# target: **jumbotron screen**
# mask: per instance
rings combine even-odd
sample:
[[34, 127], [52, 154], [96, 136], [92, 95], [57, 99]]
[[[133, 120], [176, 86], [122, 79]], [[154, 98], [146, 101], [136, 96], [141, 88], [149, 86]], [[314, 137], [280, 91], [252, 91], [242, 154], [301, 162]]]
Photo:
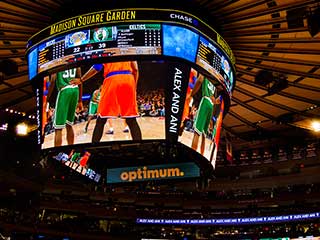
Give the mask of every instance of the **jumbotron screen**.
[[235, 84], [234, 57], [230, 48], [220, 35], [198, 18], [188, 13], [175, 10], [149, 9], [121, 9], [119, 10], [107, 10], [74, 17], [51, 25], [29, 39], [27, 53], [30, 80], [36, 85], [39, 133], [38, 141], [42, 149], [78, 144], [117, 141], [136, 141], [156, 139], [182, 143], [198, 152], [210, 161], [214, 167], [223, 116], [227, 111]]
[[[42, 144], [42, 148], [48, 148], [73, 144], [79, 144], [97, 142], [135, 140], [165, 139], [165, 105], [168, 65], [166, 61], [126, 61], [122, 62], [116, 62], [87, 65], [71, 68], [43, 77], [43, 88], [44, 92], [43, 96], [42, 113], [43, 118], [42, 123], [42, 132], [44, 139]], [[78, 85], [68, 82], [83, 75], [92, 70], [93, 68], [97, 75]], [[107, 72], [112, 68], [124, 68], [130, 70], [114, 71], [106, 77]], [[98, 115], [105, 122], [100, 129], [97, 125], [97, 119]], [[103, 68], [97, 72], [96, 68]]]

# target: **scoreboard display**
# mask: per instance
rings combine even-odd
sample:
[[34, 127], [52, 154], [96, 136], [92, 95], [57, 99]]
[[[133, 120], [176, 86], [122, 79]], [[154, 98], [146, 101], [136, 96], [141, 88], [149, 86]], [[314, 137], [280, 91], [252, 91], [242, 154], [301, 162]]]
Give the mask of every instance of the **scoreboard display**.
[[235, 67], [234, 69], [235, 58], [230, 48], [223, 38], [213, 29], [201, 20], [188, 13], [176, 10], [152, 9], [122, 9], [118, 10], [107, 10], [95, 13], [90, 13], [68, 19], [52, 25], [43, 30], [29, 39], [27, 49], [27, 53], [29, 64], [29, 78], [33, 79], [37, 74], [63, 66], [89, 60], [123, 56], [136, 56], [140, 58], [144, 56], [173, 57], [185, 60], [194, 64], [204, 70], [205, 74], [213, 75], [214, 79], [219, 82], [231, 97], [234, 86]]
[[131, 24], [129, 25], [123, 25], [107, 27], [100, 27], [88, 30], [83, 30], [71, 33], [61, 37], [55, 38], [40, 45], [39, 48], [38, 73], [60, 66], [81, 61], [106, 57], [132, 55], [161, 55], [161, 24]]
[[[121, 104], [128, 100], [118, 100], [120, 95], [126, 96], [127, 92], [113, 92], [108, 88], [110, 79], [117, 79], [114, 84], [132, 76], [137, 77], [130, 85], [136, 99], [132, 105], [137, 111], [134, 116], [136, 123], [135, 134], [141, 132], [140, 140], [158, 140], [182, 144], [191, 148], [214, 166], [219, 142], [222, 120], [228, 110], [235, 82], [234, 55], [226, 42], [215, 30], [198, 18], [188, 13], [176, 10], [160, 9], [117, 9], [85, 14], [67, 19], [54, 24], [44, 29], [30, 38], [28, 42], [26, 53], [28, 59], [29, 77], [36, 87], [38, 132], [38, 142], [42, 149], [54, 149], [58, 146], [80, 145], [89, 146], [94, 140], [96, 117], [90, 118], [93, 122], [90, 126], [88, 119], [95, 114], [102, 118], [100, 109], [110, 106], [103, 102], [111, 96], [113, 108], [120, 113], [105, 116], [105, 128], [99, 130], [102, 136], [98, 141], [102, 142], [129, 141], [135, 139], [132, 129], [128, 129], [126, 116], [122, 116]], [[60, 98], [61, 92], [65, 90], [77, 92], [74, 102], [83, 102], [83, 107], [74, 104], [75, 111], [68, 110], [68, 124], [73, 124], [74, 139], [56, 140], [55, 132], [58, 125], [61, 135], [66, 135], [65, 123], [56, 123], [58, 109], [68, 107]], [[131, 66], [129, 70], [108, 72], [112, 65]], [[91, 104], [97, 103], [96, 113], [91, 112]], [[196, 120], [198, 124], [206, 123], [196, 129], [193, 124]], [[205, 141], [197, 139], [197, 135], [205, 135]], [[83, 76], [90, 76], [83, 82]], [[97, 100], [99, 88], [101, 97]], [[73, 112], [77, 120], [73, 122]], [[205, 110], [205, 104], [211, 110]], [[80, 168], [80, 172], [89, 172]], [[119, 89], [112, 84], [112, 89]], [[89, 71], [95, 69], [94, 75]]]
[[220, 84], [221, 82], [230, 94], [232, 89], [233, 83], [233, 73], [229, 62], [217, 45], [202, 37], [201, 37], [199, 42], [199, 46], [198, 50], [196, 63], [205, 69], [212, 75], [219, 80]]

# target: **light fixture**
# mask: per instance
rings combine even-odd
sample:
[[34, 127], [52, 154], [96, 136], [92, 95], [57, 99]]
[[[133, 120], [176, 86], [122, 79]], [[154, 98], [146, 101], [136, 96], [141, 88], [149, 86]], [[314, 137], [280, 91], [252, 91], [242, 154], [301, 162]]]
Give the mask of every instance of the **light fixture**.
[[0, 130], [5, 131], [7, 131], [8, 127], [8, 123], [5, 123], [0, 126]]
[[24, 136], [28, 134], [28, 126], [24, 123], [19, 123], [16, 127], [16, 134], [22, 136]]
[[320, 131], [320, 121], [313, 121], [311, 124], [313, 131], [318, 132]]

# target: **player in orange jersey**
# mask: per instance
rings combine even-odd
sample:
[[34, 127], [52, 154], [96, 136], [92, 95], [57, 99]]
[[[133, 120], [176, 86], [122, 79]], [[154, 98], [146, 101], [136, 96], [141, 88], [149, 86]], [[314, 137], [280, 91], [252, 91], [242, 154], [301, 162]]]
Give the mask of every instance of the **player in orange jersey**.
[[104, 73], [104, 81], [102, 85], [100, 100], [97, 113], [98, 115], [92, 138], [92, 143], [100, 142], [103, 132], [105, 124], [108, 118], [115, 118], [120, 117], [125, 119], [130, 131], [133, 140], [141, 140], [141, 130], [135, 118], [139, 116], [137, 107], [136, 96], [136, 88], [139, 75], [138, 66], [136, 61], [128, 61], [124, 62], [115, 62], [99, 64], [95, 64], [84, 74], [82, 78], [73, 80], [73, 84], [80, 84], [89, 79], [103, 69]]

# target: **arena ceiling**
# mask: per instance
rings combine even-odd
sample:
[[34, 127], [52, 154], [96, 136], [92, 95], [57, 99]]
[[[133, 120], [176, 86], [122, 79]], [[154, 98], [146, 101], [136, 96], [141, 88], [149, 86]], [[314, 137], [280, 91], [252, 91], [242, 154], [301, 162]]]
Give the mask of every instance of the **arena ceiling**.
[[[300, 129], [309, 129], [312, 121], [320, 118], [320, 33], [312, 37], [308, 28], [312, 24], [306, 20], [319, 6], [319, 0], [194, 0], [193, 3], [201, 9], [205, 9], [208, 14], [206, 18], [217, 27], [219, 32], [231, 46], [236, 58], [237, 77], [230, 110], [224, 120], [223, 127], [233, 136], [239, 139], [246, 139], [258, 137], [292, 137]], [[57, 15], [62, 14], [62, 10], [66, 4], [70, 7], [71, 0], [1, 0], [0, 5], [0, 61], [13, 60], [19, 66], [16, 73], [0, 74], [0, 108], [10, 108], [30, 114], [35, 112], [35, 100], [31, 85], [28, 80], [28, 70], [25, 55], [26, 42], [30, 36], [56, 21]], [[258, 73], [272, 74], [275, 80], [267, 85], [258, 84], [255, 80]], [[72, 12], [64, 11], [63, 14], [71, 16]], [[104, 1], [109, 4], [116, 1]], [[79, 1], [73, 1], [75, 6]]]

